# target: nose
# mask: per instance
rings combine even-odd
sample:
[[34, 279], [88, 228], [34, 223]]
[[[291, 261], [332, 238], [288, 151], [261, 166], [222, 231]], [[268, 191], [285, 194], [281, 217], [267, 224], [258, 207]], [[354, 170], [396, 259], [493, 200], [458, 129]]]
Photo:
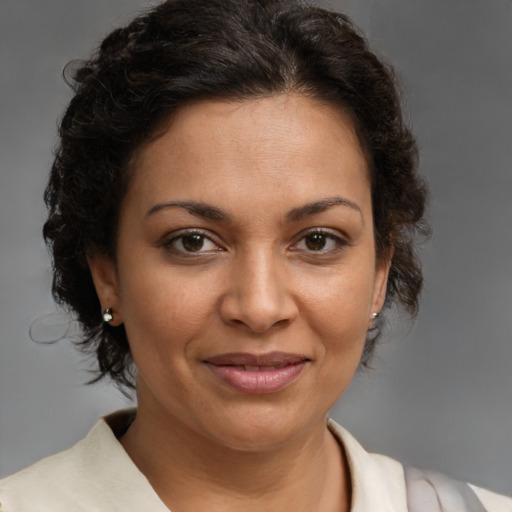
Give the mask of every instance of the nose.
[[221, 299], [219, 310], [222, 321], [227, 324], [237, 326], [244, 326], [254, 333], [264, 333], [278, 326], [283, 326], [289, 323], [297, 316], [298, 307], [289, 282], [287, 283], [286, 274], [276, 261], [275, 255], [261, 252], [251, 257], [242, 258], [233, 266], [227, 291]]

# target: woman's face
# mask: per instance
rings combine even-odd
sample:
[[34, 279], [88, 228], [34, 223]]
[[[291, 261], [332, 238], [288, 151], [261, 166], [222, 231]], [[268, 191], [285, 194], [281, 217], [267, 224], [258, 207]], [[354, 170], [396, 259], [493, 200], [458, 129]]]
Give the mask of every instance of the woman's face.
[[387, 261], [376, 261], [368, 167], [351, 121], [337, 110], [300, 95], [291, 94], [236, 102], [208, 101], [184, 107], [172, 118], [164, 134], [141, 149], [136, 160], [134, 177], [121, 208], [116, 269], [105, 257], [92, 258], [91, 267], [103, 307], [113, 307], [116, 323], [124, 323], [138, 373], [139, 412], [231, 448], [249, 450], [276, 447], [314, 428], [325, 428], [325, 415], [349, 384], [358, 365], [373, 312], [379, 311], [383, 304], [388, 268]]

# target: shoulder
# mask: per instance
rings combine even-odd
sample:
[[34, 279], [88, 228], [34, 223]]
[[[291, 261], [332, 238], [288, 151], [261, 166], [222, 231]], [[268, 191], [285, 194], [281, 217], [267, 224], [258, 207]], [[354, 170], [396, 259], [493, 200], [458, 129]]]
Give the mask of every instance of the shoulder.
[[8, 512], [27, 511], [36, 512], [49, 510], [50, 502], [55, 512], [68, 511], [72, 512], [83, 510], [76, 502], [76, 490], [82, 485], [83, 479], [81, 464], [84, 439], [70, 449], [44, 459], [0, 481], [0, 512]]
[[25, 469], [0, 481], [0, 512], [89, 512], [93, 510], [125, 511], [130, 510], [162, 511], [166, 510], [147, 480], [133, 463], [117, 439], [116, 434], [120, 428], [134, 417], [134, 410], [120, 412], [98, 421], [86, 437], [68, 450], [44, 459]]
[[440, 511], [453, 512], [512, 512], [512, 498], [507, 497], [449, 477], [441, 473], [408, 467], [404, 471], [406, 483], [408, 503], [410, 512], [420, 512], [425, 510], [425, 504], [429, 505], [428, 511], [436, 512]]
[[480, 501], [483, 505], [486, 511], [493, 512], [512, 512], [512, 498], [469, 484], [470, 488], [474, 491]]
[[[353, 493], [353, 510], [362, 511], [375, 509], [399, 512], [512, 512], [512, 498], [501, 495], [451, 478], [436, 472], [419, 470], [415, 468], [405, 468], [400, 462], [379, 454], [368, 453], [348, 432], [331, 420], [329, 420], [329, 428], [338, 439], [346, 453], [351, 473]], [[380, 508], [373, 501], [374, 496], [378, 496], [378, 502], [388, 504]]]

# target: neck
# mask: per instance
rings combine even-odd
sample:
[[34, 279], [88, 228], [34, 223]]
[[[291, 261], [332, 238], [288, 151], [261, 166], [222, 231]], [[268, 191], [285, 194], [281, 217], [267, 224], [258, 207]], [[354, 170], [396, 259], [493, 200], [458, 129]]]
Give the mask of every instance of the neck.
[[242, 509], [248, 512], [279, 512], [291, 510], [298, 512], [345, 512], [349, 510], [350, 496], [349, 475], [345, 456], [342, 449], [327, 428], [326, 421], [322, 422], [285, 444], [270, 449], [245, 451], [227, 447], [211, 440], [182, 424], [174, 418], [157, 419], [140, 403], [137, 418], [120, 441], [141, 472], [146, 476], [161, 499], [173, 512], [200, 511], [207, 508], [211, 512], [229, 512]]

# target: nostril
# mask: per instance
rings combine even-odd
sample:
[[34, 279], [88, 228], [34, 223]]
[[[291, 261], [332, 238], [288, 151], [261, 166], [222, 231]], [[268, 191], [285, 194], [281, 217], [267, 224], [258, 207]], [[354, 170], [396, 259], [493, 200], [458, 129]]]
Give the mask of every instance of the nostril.
[[231, 318], [227, 323], [234, 327], [242, 327], [255, 334], [263, 334], [273, 330], [285, 327], [290, 323], [290, 319], [281, 319], [274, 322], [270, 321], [266, 322], [262, 321], [258, 322], [250, 319], [244, 320], [243, 319]]
[[252, 264], [249, 271], [240, 276], [237, 272], [230, 281], [231, 286], [219, 299], [218, 312], [222, 321], [227, 325], [234, 327], [242, 326], [253, 333], [264, 333], [268, 330], [286, 326], [295, 318], [298, 312], [298, 308], [293, 295], [290, 291], [290, 283], [284, 284], [284, 280], [278, 279], [274, 272], [270, 272], [270, 266], [266, 260], [263, 268], [258, 271], [257, 264]]

